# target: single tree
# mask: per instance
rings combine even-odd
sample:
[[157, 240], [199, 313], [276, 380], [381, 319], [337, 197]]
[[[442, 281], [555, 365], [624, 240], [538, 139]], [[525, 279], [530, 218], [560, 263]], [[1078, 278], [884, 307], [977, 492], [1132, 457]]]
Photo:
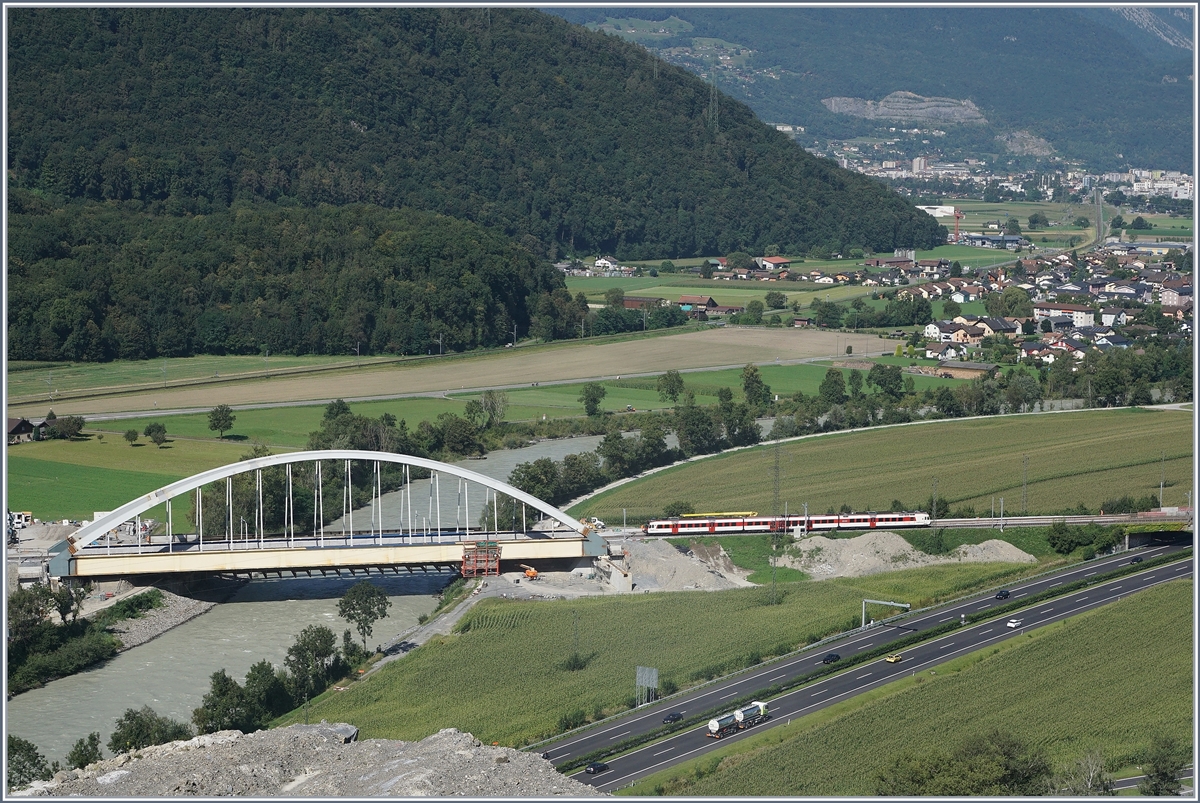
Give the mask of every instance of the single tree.
[[762, 317], [764, 310], [763, 302], [757, 299], [753, 299], [747, 303], [745, 311], [741, 317], [741, 322], [747, 325], [758, 325], [762, 323]]
[[701, 265], [700, 272], [700, 277], [703, 279], [712, 279], [714, 270], [711, 263], [706, 262]]
[[336, 652], [336, 641], [333, 631], [327, 627], [319, 625], [309, 625], [303, 629], [292, 646], [288, 649], [285, 662], [289, 672], [289, 678], [295, 690], [293, 697], [303, 699], [306, 707], [306, 719], [308, 701], [311, 693], [315, 688], [322, 687], [329, 662]]
[[131, 446], [135, 444], [139, 437], [138, 431], [134, 429], [130, 429], [125, 432], [123, 437]]
[[387, 610], [392, 603], [387, 595], [373, 584], [364, 579], [351, 587], [338, 603], [338, 612], [339, 616], [354, 625], [363, 640], [363, 650], [367, 650], [367, 638], [372, 634], [373, 624], [387, 616]]
[[672, 518], [681, 516], [685, 514], [690, 514], [695, 512], [694, 507], [690, 502], [684, 501], [675, 501], [665, 506], [663, 513], [664, 518]]
[[1092, 221], [1088, 218], [1084, 216], [1077, 216], [1072, 222], [1073, 226], [1081, 229], [1090, 227]]
[[786, 307], [787, 303], [787, 299], [784, 293], [777, 291], [768, 291], [765, 296], [765, 304], [768, 309], [782, 309]]
[[744, 396], [747, 404], [754, 408], [765, 408], [771, 404], [772, 396], [770, 387], [765, 383], [757, 366], [753, 364], [748, 364], [743, 369], [741, 378]]
[[727, 267], [731, 269], [753, 269], [757, 267], [755, 260], [749, 253], [742, 251], [735, 251], [727, 255], [726, 260]]
[[244, 732], [253, 731], [256, 726], [242, 687], [222, 669], [213, 673], [210, 677], [210, 691], [203, 696], [201, 706], [194, 709], [192, 715], [192, 722], [199, 734], [212, 733], [223, 730], [240, 730]]
[[1126, 226], [1126, 222], [1121, 215], [1117, 215], [1110, 221], [1110, 229], [1114, 232], [1121, 230]]
[[23, 788], [36, 780], [49, 780], [52, 776], [51, 768], [46, 759], [38, 750], [35, 744], [10, 733], [7, 737], [7, 772], [6, 776], [7, 786], [10, 791]]
[[900, 366], [875, 363], [868, 372], [866, 379], [867, 383], [878, 388], [880, 392], [894, 400], [899, 399], [903, 392], [903, 378]]
[[1173, 796], [1178, 794], [1182, 784], [1178, 776], [1187, 763], [1186, 751], [1181, 748], [1175, 738], [1159, 734], [1155, 736], [1142, 762], [1142, 767], [1145, 777], [1138, 787], [1138, 792], [1143, 795], [1152, 796]]
[[[219, 437], [223, 440], [223, 433], [232, 429], [236, 418], [230, 406], [226, 404], [220, 404], [212, 409], [209, 414], [208, 429], [219, 432]], [[349, 409], [345, 402], [339, 399], [326, 407], [325, 420], [331, 420], [331, 410], [336, 404], [340, 404], [349, 413]], [[341, 411], [339, 410], [334, 417]]]
[[1097, 750], [1093, 750], [1067, 765], [1056, 774], [1052, 783], [1052, 795], [1075, 797], [1083, 796], [1110, 796], [1116, 794], [1114, 782], [1105, 769], [1105, 762], [1102, 754]]
[[962, 310], [961, 305], [956, 302], [951, 298], [943, 303], [943, 315], [945, 319], [952, 320], [962, 314]]
[[612, 287], [605, 291], [605, 302], [607, 307], [611, 308], [620, 309], [624, 309], [624, 303], [625, 293], [623, 288], [619, 287]]
[[74, 623], [81, 612], [83, 603], [91, 589], [91, 584], [86, 584], [75, 586], [62, 582], [57, 591], [52, 592], [51, 598], [55, 609], [59, 615], [62, 623], [66, 624], [68, 615]]
[[1021, 235], [1021, 228], [1018, 221], [1014, 218], [1009, 218], [1006, 222], [1004, 230], [1004, 235]]
[[71, 768], [80, 769], [103, 759], [100, 734], [96, 732], [92, 732], [86, 737], [78, 739], [73, 747], [68, 753], [65, 758], [66, 765]]
[[951, 264], [950, 271], [950, 277], [954, 278], [958, 278], [962, 276], [962, 266], [960, 262], [956, 260]]
[[161, 449], [166, 440], [166, 429], [165, 425], [159, 422], [150, 422], [145, 428], [143, 434], [148, 437]]
[[675, 403], [684, 389], [684, 381], [681, 375], [677, 370], [671, 369], [659, 377], [656, 384], [657, 389], [660, 400]]
[[47, 586], [39, 582], [27, 588], [18, 587], [8, 598], [7, 611], [7, 620], [9, 635], [13, 642], [22, 643], [33, 638], [45, 621], [53, 603], [52, 594]]
[[600, 410], [600, 404], [606, 394], [606, 390], [604, 386], [598, 383], [593, 382], [584, 384], [578, 399], [584, 406], [586, 414], [590, 417], [596, 416]]
[[845, 379], [840, 369], [831, 367], [827, 370], [826, 374], [819, 387], [818, 397], [828, 405], [842, 404], [846, 400], [845, 385]]
[[492, 428], [503, 420], [509, 404], [507, 393], [497, 390], [487, 390], [482, 394], [480, 401], [485, 417], [485, 428]]
[[486, 419], [486, 415], [482, 403], [478, 400], [472, 399], [468, 400], [464, 408], [463, 416], [478, 428]]
[[1041, 212], [1036, 212], [1028, 217], [1029, 229], [1036, 230], [1049, 225], [1049, 221], [1046, 215]]
[[144, 706], [140, 709], [128, 708], [118, 720], [107, 744], [110, 751], [115, 755], [133, 751], [148, 746], [192, 738], [192, 732], [187, 725], [158, 715], [150, 706]]
[[245, 676], [244, 692], [246, 707], [257, 728], [265, 728], [271, 721], [294, 708], [294, 703], [287, 689], [282, 671], [276, 670], [269, 661], [263, 659], [253, 665]]

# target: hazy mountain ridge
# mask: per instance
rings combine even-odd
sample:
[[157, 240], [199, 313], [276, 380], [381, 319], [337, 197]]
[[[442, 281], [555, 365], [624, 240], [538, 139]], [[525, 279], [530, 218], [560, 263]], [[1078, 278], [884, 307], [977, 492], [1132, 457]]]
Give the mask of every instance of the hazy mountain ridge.
[[[1142, 27], [1148, 20], [1129, 20], [1110, 9], [1040, 8], [842, 8], [733, 8], [637, 9], [641, 19], [664, 20], [673, 14], [693, 26], [675, 35], [638, 39], [653, 48], [666, 48], [702, 38], [719, 39], [752, 49], [744, 69], [713, 61], [688, 68], [716, 76], [719, 86], [750, 104], [763, 119], [801, 125], [817, 138], [846, 138], [878, 131], [878, 125], [828, 111], [820, 100], [831, 97], [852, 97], [876, 102], [895, 91], [974, 102], [998, 136], [1012, 130], [1027, 130], [1050, 141], [1063, 157], [1083, 160], [1096, 170], [1131, 164], [1191, 170], [1192, 119], [1191, 52], [1171, 46]], [[1164, 32], [1191, 28], [1184, 9], [1152, 9]], [[571, 20], [593, 22], [617, 10], [557, 10]], [[619, 15], [628, 18], [634, 13], [624, 8]]]

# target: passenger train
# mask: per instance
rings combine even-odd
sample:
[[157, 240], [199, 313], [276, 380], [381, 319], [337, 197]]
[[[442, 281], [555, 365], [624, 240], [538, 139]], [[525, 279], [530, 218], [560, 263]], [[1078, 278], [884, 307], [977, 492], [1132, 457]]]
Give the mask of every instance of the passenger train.
[[782, 532], [799, 528], [804, 531], [888, 529], [931, 526], [931, 517], [927, 512], [908, 512], [857, 513], [816, 515], [790, 514], [786, 516], [768, 516], [716, 513], [703, 516], [693, 516], [649, 521], [642, 529], [647, 535], [677, 535], [723, 533]]

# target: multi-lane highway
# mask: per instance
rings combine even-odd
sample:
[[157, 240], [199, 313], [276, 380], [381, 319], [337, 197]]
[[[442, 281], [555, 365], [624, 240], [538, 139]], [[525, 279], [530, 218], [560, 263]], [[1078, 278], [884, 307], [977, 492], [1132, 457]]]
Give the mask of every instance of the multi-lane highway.
[[[605, 759], [609, 769], [594, 775], [579, 773], [574, 777], [609, 792], [681, 761], [686, 760], [796, 716], [801, 716], [861, 692], [1023, 632], [1102, 605], [1146, 587], [1193, 574], [1191, 560], [1150, 569], [1042, 603], [998, 619], [986, 621], [905, 649], [901, 663], [886, 663], [882, 657], [812, 682], [769, 701], [773, 721], [721, 740], [706, 738], [706, 723], [685, 729], [613, 759]], [[1153, 547], [1090, 562], [1050, 575], [1010, 586], [1008, 599], [975, 597], [881, 625], [853, 632], [847, 636], [664, 701], [540, 749], [558, 765], [658, 728], [667, 713], [678, 711], [687, 717], [721, 708], [723, 704], [800, 676], [822, 665], [822, 659], [829, 651], [839, 654], [844, 661], [862, 652], [875, 650], [898, 638], [1007, 604], [1129, 563], [1133, 557], [1153, 558], [1186, 548], [1187, 544]], [[1019, 627], [1006, 627], [1009, 617], [1021, 620]]]

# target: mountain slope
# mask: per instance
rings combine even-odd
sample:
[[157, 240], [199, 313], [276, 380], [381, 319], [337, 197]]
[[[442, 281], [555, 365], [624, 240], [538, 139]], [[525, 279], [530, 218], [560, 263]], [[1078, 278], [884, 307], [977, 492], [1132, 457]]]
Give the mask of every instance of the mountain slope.
[[1061, 155], [1086, 160], [1097, 169], [1128, 164], [1190, 170], [1193, 119], [1191, 55], [1179, 26], [1190, 30], [1190, 21], [1164, 8], [1124, 17], [1110, 9], [1036, 8], [730, 8], [558, 10], [569, 20], [594, 23], [608, 16], [664, 20], [674, 15], [692, 26], [676, 35], [638, 39], [655, 49], [717, 39], [752, 50], [741, 77], [719, 69], [720, 87], [750, 104], [763, 119], [803, 125], [815, 136], [844, 137], [875, 130], [869, 124], [829, 112], [820, 102], [827, 97], [853, 97], [875, 102], [896, 91], [974, 102], [992, 125], [992, 135], [1024, 129], [1049, 140]]
[[811, 156], [757, 120], [747, 106], [719, 97], [688, 72], [661, 64], [637, 47], [532, 11], [424, 9], [51, 9], [12, 9], [9, 48], [10, 175], [17, 185], [75, 199], [137, 201], [156, 214], [198, 213], [223, 208], [237, 198], [304, 205], [361, 203], [414, 207], [474, 221], [501, 230], [540, 256], [614, 251], [621, 258], [664, 258], [776, 247], [793, 254], [817, 245], [886, 251], [899, 246], [931, 247], [944, 237], [941, 227], [882, 186]]

